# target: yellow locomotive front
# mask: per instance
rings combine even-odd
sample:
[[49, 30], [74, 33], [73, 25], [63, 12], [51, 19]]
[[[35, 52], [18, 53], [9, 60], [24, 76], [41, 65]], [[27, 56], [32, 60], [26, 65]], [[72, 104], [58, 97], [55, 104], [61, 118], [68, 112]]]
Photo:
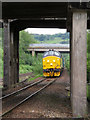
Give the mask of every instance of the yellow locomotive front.
[[62, 67], [62, 58], [59, 52], [51, 50], [46, 52], [45, 51], [43, 58], [43, 75], [46, 77], [52, 76], [50, 77], [56, 76], [60, 76], [60, 74]]

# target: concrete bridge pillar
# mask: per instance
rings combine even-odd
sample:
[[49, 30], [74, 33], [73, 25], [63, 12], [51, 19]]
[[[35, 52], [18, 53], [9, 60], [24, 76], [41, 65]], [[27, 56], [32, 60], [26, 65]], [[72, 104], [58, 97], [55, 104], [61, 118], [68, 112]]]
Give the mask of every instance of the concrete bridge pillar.
[[19, 36], [18, 38], [19, 32], [18, 33], [16, 32], [11, 28], [9, 20], [4, 20], [4, 25], [3, 23], [4, 29], [3, 39], [4, 41], [4, 87], [8, 87], [8, 88], [12, 86], [14, 84], [18, 82], [19, 78], [19, 70], [18, 72], [19, 68], [19, 63], [18, 59], [19, 57], [18, 52], [19, 54], [18, 48]]
[[4, 41], [3, 39], [4, 43], [4, 78], [3, 76], [4, 82], [4, 87], [9, 87], [11, 82], [10, 80], [12, 79], [10, 79], [12, 75], [11, 72], [11, 67], [10, 54], [10, 22], [9, 24], [8, 20], [4, 20], [3, 26], [4, 30], [3, 37]]
[[19, 81], [19, 31], [14, 30], [14, 84], [18, 83]]
[[86, 35], [87, 25], [87, 13], [84, 11], [75, 11], [77, 12], [73, 12], [72, 19], [72, 40], [71, 44], [72, 48], [71, 49], [71, 71], [72, 69], [71, 74], [72, 72], [71, 76], [72, 82], [71, 80], [72, 87], [72, 91], [71, 95], [72, 101], [72, 107], [73, 115], [74, 117], [78, 117], [85, 116], [86, 115], [87, 107], [87, 102], [86, 87], [87, 79], [86, 75], [87, 77], [86, 70], [86, 60], [87, 62], [86, 55], [86, 49], [87, 51], [86, 43], [87, 39]]
[[32, 50], [32, 56], [35, 56], [35, 52], [36, 51]]
[[70, 30], [70, 101], [72, 98], [71, 99], [72, 93], [72, 72], [71, 61], [72, 63], [71, 57], [72, 45], [72, 30]]

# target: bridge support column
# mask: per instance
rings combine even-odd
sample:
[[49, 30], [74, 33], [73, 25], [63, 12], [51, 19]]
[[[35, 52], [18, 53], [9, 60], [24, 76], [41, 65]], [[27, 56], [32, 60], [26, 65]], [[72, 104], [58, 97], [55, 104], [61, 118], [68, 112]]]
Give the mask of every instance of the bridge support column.
[[9, 87], [11, 82], [11, 79], [10, 78], [12, 77], [11, 70], [11, 66], [10, 53], [10, 22], [9, 24], [8, 20], [4, 20], [4, 24], [3, 25], [4, 29], [4, 33], [3, 36], [4, 34], [3, 40], [4, 38], [4, 78], [3, 76], [4, 82], [4, 87]]
[[33, 49], [32, 54], [32, 56], [35, 56], [35, 51]]
[[15, 29], [14, 34], [14, 84], [18, 83], [19, 81], [19, 31], [16, 31]]
[[87, 80], [86, 69], [86, 48], [87, 50], [86, 43], [87, 39], [86, 38], [87, 22], [87, 13], [84, 11], [79, 12], [81, 11], [77, 12], [73, 12], [72, 21], [72, 41], [71, 45], [72, 43], [71, 56], [71, 61], [72, 59], [71, 65], [72, 75], [71, 73], [72, 83], [71, 81], [72, 85], [72, 107], [73, 115], [74, 117], [78, 117], [86, 115], [87, 108], [87, 104], [86, 87]]
[[71, 79], [72, 75], [72, 71], [71, 62], [72, 62], [71, 57], [72, 45], [72, 31], [70, 29], [70, 99], [71, 101], [72, 91], [72, 77]]
[[[11, 28], [10, 23], [8, 20], [4, 20], [4, 37], [3, 35], [4, 43], [4, 87], [8, 87], [8, 88], [12, 86], [14, 84], [19, 80], [19, 76], [18, 72], [19, 73], [18, 69], [19, 63], [16, 56], [20, 57], [18, 55], [19, 52], [18, 49], [18, 42], [16, 42], [20, 40], [18, 39], [16, 39], [15, 36], [16, 36], [19, 34], [16, 34], [15, 33], [13, 29]], [[18, 63], [18, 64], [16, 67], [15, 65], [17, 61]], [[14, 37], [14, 33], [15, 35]]]

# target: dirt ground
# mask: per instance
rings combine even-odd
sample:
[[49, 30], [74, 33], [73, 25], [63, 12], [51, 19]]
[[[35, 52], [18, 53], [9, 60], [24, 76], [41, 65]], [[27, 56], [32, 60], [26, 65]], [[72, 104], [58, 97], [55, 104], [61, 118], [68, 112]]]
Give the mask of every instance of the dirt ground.
[[[16, 91], [21, 88], [29, 84], [35, 82], [33, 81], [37, 81], [37, 79], [32, 81], [27, 81], [28, 79], [26, 78], [32, 77], [36, 77], [31, 73], [26, 73], [24, 74], [20, 74], [19, 76], [20, 82], [16, 85], [14, 87], [12, 86], [11, 88], [7, 89], [2, 89], [2, 94], [3, 96], [12, 92]], [[25, 82], [21, 82], [26, 79], [27, 79]]]
[[[42, 91], [35, 96], [30, 99], [26, 102], [21, 105], [15, 109], [7, 115], [4, 116], [4, 118], [69, 118], [67, 117], [71, 118], [72, 117], [71, 104], [69, 95], [69, 91], [67, 90], [66, 89], [70, 87], [70, 78], [66, 69], [65, 69], [62, 74], [53, 84]], [[40, 83], [37, 87], [41, 86], [46, 83]], [[30, 92], [34, 90], [30, 89]], [[26, 95], [22, 94], [22, 97]]]
[[[30, 76], [34, 77], [32, 76], [34, 76], [32, 72], [29, 73], [19, 74], [19, 82], [23, 81], [24, 80]], [[0, 78], [0, 86], [3, 86], [3, 80], [4, 79]]]

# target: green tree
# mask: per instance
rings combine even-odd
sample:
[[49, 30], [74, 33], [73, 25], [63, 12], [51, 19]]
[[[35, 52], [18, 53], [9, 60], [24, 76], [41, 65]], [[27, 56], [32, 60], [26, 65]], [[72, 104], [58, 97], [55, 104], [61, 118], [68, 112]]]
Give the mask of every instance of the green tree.
[[28, 32], [22, 31], [20, 32], [19, 43], [19, 55], [20, 59], [19, 57], [20, 62], [19, 60], [20, 64], [28, 64], [27, 61], [29, 61], [30, 58], [28, 53], [26, 53], [27, 49], [28, 49], [30, 44], [32, 43], [36, 43], [38, 42], [34, 39], [33, 35], [29, 34]]
[[33, 72], [37, 74], [43, 73], [42, 72], [42, 56], [39, 56], [38, 60], [35, 56], [33, 58], [31, 54], [27, 52], [27, 50], [29, 46], [29, 44], [36, 43], [38, 42], [34, 39], [33, 35], [29, 34], [28, 32], [22, 31], [20, 32], [19, 45], [19, 63], [20, 67], [19, 65], [20, 73], [25, 73], [34, 71]]

